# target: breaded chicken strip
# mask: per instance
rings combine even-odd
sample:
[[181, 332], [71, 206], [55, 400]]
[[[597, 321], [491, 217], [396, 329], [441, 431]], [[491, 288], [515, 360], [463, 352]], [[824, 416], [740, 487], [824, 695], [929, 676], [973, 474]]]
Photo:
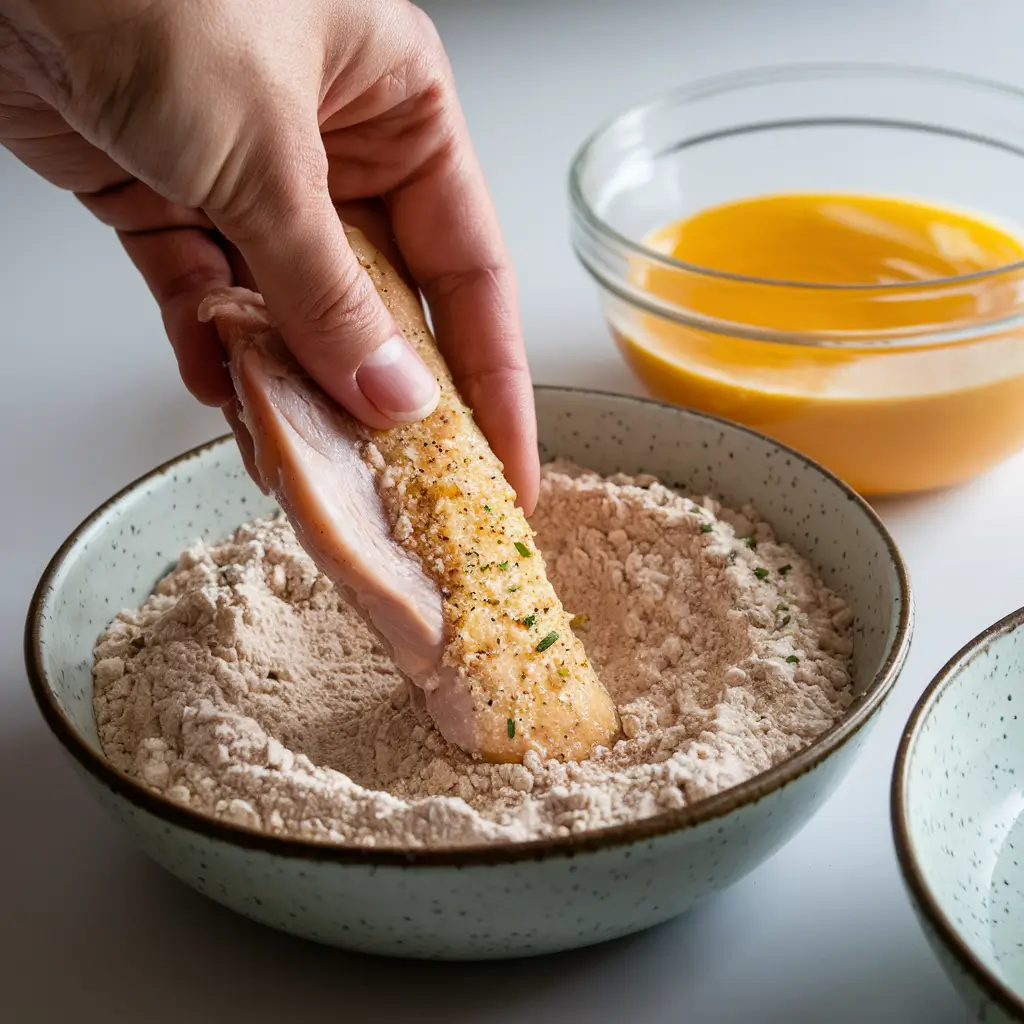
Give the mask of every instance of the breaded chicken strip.
[[542, 756], [578, 760], [613, 741], [619, 729], [614, 704], [596, 676], [547, 577], [534, 537], [496, 458], [460, 397], [428, 327], [420, 301], [361, 233], [351, 230], [348, 239], [401, 330], [439, 381], [442, 396], [435, 411], [421, 422], [384, 431], [364, 427], [327, 397], [291, 356], [258, 294], [241, 289], [215, 291], [201, 306], [200, 318], [215, 321], [229, 354], [232, 377], [255, 448], [257, 468], [264, 485], [280, 502], [308, 553], [389, 646], [398, 667], [424, 691], [427, 709], [443, 735], [451, 742], [492, 762], [520, 762], [530, 749]]

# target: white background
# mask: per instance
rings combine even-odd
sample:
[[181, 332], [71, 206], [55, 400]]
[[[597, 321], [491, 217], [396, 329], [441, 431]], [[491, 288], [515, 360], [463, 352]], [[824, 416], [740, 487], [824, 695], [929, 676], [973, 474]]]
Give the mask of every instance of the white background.
[[[148, 1024], [287, 1021], [620, 1022], [962, 1022], [968, 1019], [920, 937], [899, 882], [888, 826], [888, 779], [897, 739], [917, 695], [952, 652], [986, 625], [1024, 602], [1024, 460], [1018, 459], [964, 489], [881, 508], [908, 560], [918, 600], [918, 628], [911, 660], [853, 774], [808, 829], [773, 860], [707, 908], [658, 930], [596, 949], [543, 960], [463, 966], [390, 962], [354, 956], [290, 940], [233, 916], [171, 879], [137, 853], [77, 782], [30, 700], [21, 660], [21, 625], [30, 592], [48, 557], [81, 518], [123, 484], [168, 457], [223, 431], [217, 415], [196, 405], [182, 389], [154, 307], [111, 233], [4, 153], [0, 157], [0, 334], [3, 356], [0, 426], [3, 555], [0, 578], [0, 1019], [17, 1024], [71, 1020]], [[971, 71], [1024, 85], [1024, 5], [1017, 0], [689, 0], [435, 0], [426, 4], [448, 44], [470, 123], [518, 266], [530, 358], [537, 381], [637, 391], [605, 335], [590, 284], [568, 249], [565, 182], [571, 151], [595, 123], [632, 101], [694, 77], [759, 64], [835, 58], [910, 62]]]

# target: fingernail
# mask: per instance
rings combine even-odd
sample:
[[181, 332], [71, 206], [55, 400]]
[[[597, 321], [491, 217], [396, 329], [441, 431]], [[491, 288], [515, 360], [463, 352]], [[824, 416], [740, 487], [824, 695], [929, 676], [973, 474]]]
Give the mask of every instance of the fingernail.
[[434, 411], [440, 396], [439, 385], [415, 352], [401, 335], [390, 338], [364, 359], [356, 374], [357, 384], [365, 396], [381, 413], [398, 422], [414, 422], [422, 419]]

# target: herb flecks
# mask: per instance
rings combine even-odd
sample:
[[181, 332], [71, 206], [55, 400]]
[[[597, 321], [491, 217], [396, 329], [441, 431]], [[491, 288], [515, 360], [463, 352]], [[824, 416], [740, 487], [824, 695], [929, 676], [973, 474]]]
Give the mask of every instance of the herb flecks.
[[533, 613], [523, 620], [522, 624], [527, 628], [531, 628], [535, 625], [537, 618], [537, 613]]
[[516, 727], [515, 722], [513, 718], [509, 717], [507, 720], [507, 735], [509, 739], [513, 739], [515, 737]]
[[766, 579], [769, 575], [769, 570], [763, 567], [759, 567], [754, 569], [754, 575], [760, 580]]
[[757, 540], [753, 536], [749, 536], [742, 539], [745, 545], [752, 550], [756, 550], [757, 546]]
[[702, 534], [706, 534], [712, 532], [714, 528], [714, 524], [710, 523], [705, 523], [700, 526], [699, 532]]
[[799, 664], [799, 658], [795, 655], [791, 655], [786, 658], [786, 662], [792, 664]]
[[558, 675], [563, 678], [568, 678], [570, 674], [569, 669], [564, 667], [560, 667], [556, 670]]
[[779, 568], [778, 572], [780, 576], [784, 577], [793, 569], [792, 565], [787, 563]]
[[532, 552], [527, 546], [527, 545], [520, 541], [515, 541], [514, 545], [517, 551], [522, 557], [527, 558], [532, 556]]
[[547, 650], [559, 639], [559, 635], [556, 631], [552, 631], [543, 638], [537, 645], [535, 649], [537, 653], [542, 653]]
[[509, 565], [509, 561], [504, 561], [497, 564], [499, 569], [504, 571], [508, 569]]

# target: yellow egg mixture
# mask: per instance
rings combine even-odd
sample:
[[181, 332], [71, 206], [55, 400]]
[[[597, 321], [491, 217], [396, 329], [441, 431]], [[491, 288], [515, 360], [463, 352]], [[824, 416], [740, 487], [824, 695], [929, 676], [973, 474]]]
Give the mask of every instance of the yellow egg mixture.
[[[1018, 449], [1024, 441], [1024, 338], [1018, 330], [991, 323], [1016, 312], [1024, 274], [1019, 270], [953, 282], [947, 280], [1004, 268], [1024, 259], [1024, 244], [1002, 229], [964, 213], [902, 199], [852, 195], [796, 194], [752, 198], [709, 209], [657, 230], [645, 240], [647, 246], [703, 272], [646, 263], [635, 271], [633, 281], [650, 293], [697, 314], [733, 325], [706, 331], [647, 314], [611, 318], [619, 343], [635, 371], [658, 396], [756, 427], [823, 462], [859, 490], [874, 494], [916, 491], [964, 480]], [[738, 335], [750, 328], [798, 335], [790, 343], [748, 339]], [[927, 342], [925, 335], [952, 330], [970, 332], [970, 340]], [[799, 343], [825, 334], [844, 338], [838, 347]]]

